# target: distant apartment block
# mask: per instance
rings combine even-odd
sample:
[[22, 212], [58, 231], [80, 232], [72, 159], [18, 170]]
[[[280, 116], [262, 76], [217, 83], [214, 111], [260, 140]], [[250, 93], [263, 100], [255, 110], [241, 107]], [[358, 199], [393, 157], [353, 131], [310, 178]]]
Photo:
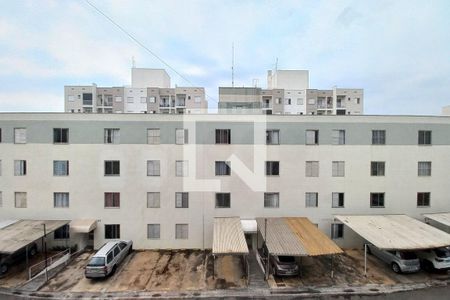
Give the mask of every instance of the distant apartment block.
[[354, 115], [363, 114], [363, 101], [364, 93], [362, 89], [339, 88], [335, 87], [329, 90], [309, 89], [309, 72], [306, 70], [282, 70], [270, 71], [269, 69], [267, 77], [267, 89], [256, 87], [219, 87], [219, 112], [224, 113], [248, 113], [251, 111], [266, 114], [285, 114], [308, 115]]
[[208, 106], [205, 96], [205, 91], [203, 87], [179, 87], [171, 88], [171, 83], [170, 78], [166, 71], [161, 69], [132, 68], [132, 81], [131, 86], [117, 87], [99, 87], [95, 84], [80, 86], [65, 86], [64, 90], [65, 104], [65, 112], [80, 113], [155, 113], [178, 114], [188, 113], [189, 114], [202, 113], [207, 111]]

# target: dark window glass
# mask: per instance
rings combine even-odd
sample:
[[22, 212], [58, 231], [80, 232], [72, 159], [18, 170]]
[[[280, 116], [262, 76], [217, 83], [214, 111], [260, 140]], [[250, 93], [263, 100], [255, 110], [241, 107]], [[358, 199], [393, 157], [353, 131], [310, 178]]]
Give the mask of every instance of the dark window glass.
[[266, 161], [266, 175], [269, 176], [278, 176], [279, 174], [279, 162], [277, 161]]
[[384, 207], [384, 193], [371, 193], [370, 196], [370, 201], [371, 207]]
[[421, 145], [431, 145], [432, 141], [432, 132], [430, 131], [426, 131], [420, 130], [422, 131], [418, 131], [418, 144]]
[[215, 175], [218, 176], [224, 176], [229, 175], [231, 174], [231, 170], [230, 166], [231, 162], [227, 161], [216, 161], [215, 164]]
[[69, 129], [65, 128], [54, 128], [53, 131], [53, 142], [56, 143], [68, 143], [69, 141]]
[[105, 176], [116, 176], [120, 175], [120, 161], [105, 161]]
[[216, 144], [231, 144], [231, 130], [229, 129], [216, 129]]
[[83, 105], [92, 105], [92, 101], [93, 97], [92, 93], [83, 93], [82, 97], [83, 99]]
[[105, 224], [105, 239], [119, 239], [120, 237], [120, 224]]
[[216, 193], [216, 208], [230, 208], [230, 193]]

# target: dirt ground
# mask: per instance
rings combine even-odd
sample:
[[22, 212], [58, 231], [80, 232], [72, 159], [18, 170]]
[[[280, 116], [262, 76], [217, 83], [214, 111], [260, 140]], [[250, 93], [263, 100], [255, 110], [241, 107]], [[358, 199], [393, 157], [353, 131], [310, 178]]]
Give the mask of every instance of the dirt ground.
[[440, 272], [428, 273], [424, 271], [411, 274], [397, 274], [392, 271], [389, 266], [371, 255], [367, 255], [367, 276], [364, 276], [364, 251], [352, 249], [346, 250], [344, 254], [335, 256], [333, 263], [333, 269], [334, 271], [333, 278], [331, 278], [331, 259], [328, 257], [319, 257], [306, 259], [301, 267], [301, 276], [297, 277], [276, 277], [269, 281], [270, 287], [301, 287], [314, 286], [319, 287], [336, 285], [359, 286], [367, 284], [375, 284], [392, 285], [400, 283], [421, 283], [428, 282], [432, 280], [448, 280], [450, 277], [448, 272]]
[[213, 260], [210, 251], [195, 251], [191, 250], [169, 251], [162, 250], [158, 251], [135, 251], [124, 260], [115, 274], [108, 278], [104, 279], [91, 280], [84, 277], [84, 269], [93, 253], [87, 252], [80, 255], [45, 285], [40, 291], [97, 291], [101, 292], [124, 291], [173, 290], [203, 290], [219, 288], [234, 288], [245, 287], [245, 282], [241, 259], [231, 256], [227, 256], [216, 258], [215, 269], [215, 278], [213, 278]]
[[[0, 287], [15, 287], [21, 284], [26, 282], [28, 279], [28, 271], [25, 260], [24, 262], [11, 266], [7, 273], [4, 276], [0, 277]], [[37, 253], [35, 256], [30, 258], [29, 262], [29, 266], [31, 266], [45, 260], [43, 253]], [[49, 251], [47, 255], [49, 257], [57, 253]]]

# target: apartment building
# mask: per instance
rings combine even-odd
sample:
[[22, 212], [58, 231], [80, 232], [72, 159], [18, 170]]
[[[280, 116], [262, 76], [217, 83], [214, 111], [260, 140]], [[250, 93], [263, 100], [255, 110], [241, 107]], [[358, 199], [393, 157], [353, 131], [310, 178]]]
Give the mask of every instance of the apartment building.
[[171, 88], [170, 78], [166, 71], [162, 69], [132, 68], [132, 75], [131, 86], [117, 87], [99, 87], [95, 84], [83, 86], [64, 86], [65, 108], [65, 112], [76, 113], [147, 113], [190, 114], [203, 113], [207, 111], [208, 105], [205, 96], [205, 91], [203, 87], [179, 87]]
[[75, 225], [90, 219], [89, 232], [74, 232], [73, 227], [66, 227], [54, 233], [51, 243], [62, 243], [61, 239], [68, 238], [80, 247], [91, 243], [96, 249], [110, 239], [121, 238], [132, 239], [137, 249], [180, 248], [211, 248], [214, 217], [238, 217], [247, 220], [263, 217], [299, 216], [308, 218], [341, 246], [350, 247], [360, 243], [359, 236], [335, 220], [334, 215], [367, 214], [405, 214], [422, 220], [424, 213], [448, 211], [450, 148], [450, 117], [394, 116], [309, 116], [269, 115], [107, 114], [33, 113], [1, 113], [0, 118], [0, 220], [25, 219], [69, 220]]
[[335, 87], [329, 90], [309, 89], [309, 72], [305, 70], [279, 70], [273, 71], [269, 70], [267, 77], [267, 89], [263, 89], [258, 87], [219, 87], [219, 111], [223, 113], [248, 113], [312, 115], [354, 115], [363, 114], [363, 89], [355, 89], [339, 88]]

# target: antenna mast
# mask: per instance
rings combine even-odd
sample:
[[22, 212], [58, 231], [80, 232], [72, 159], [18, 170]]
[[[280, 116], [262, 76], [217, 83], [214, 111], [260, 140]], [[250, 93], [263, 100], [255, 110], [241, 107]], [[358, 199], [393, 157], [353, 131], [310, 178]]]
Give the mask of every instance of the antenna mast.
[[234, 41], [232, 44], [232, 65], [231, 69], [232, 73], [232, 87], [234, 87]]

